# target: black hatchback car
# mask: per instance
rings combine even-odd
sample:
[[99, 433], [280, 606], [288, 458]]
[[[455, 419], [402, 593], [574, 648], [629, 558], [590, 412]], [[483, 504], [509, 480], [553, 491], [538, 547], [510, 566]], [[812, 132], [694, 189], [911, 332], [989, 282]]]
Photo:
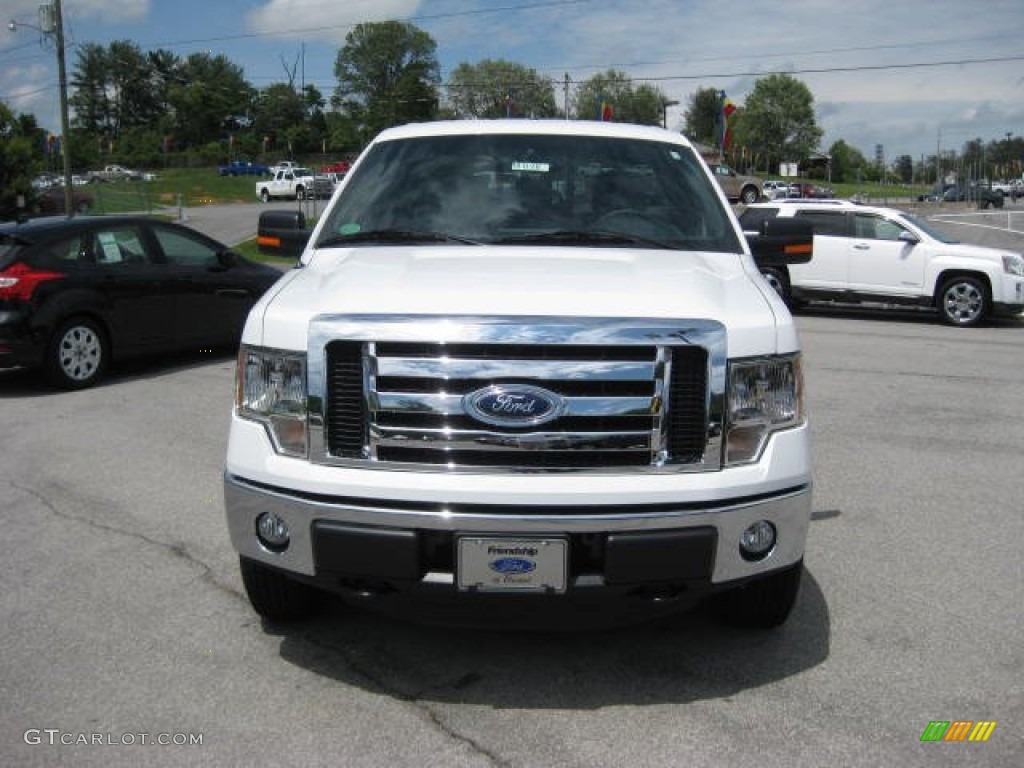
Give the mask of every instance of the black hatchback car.
[[112, 359], [154, 352], [196, 350], [237, 345], [247, 314], [255, 302], [282, 275], [278, 269], [246, 260], [221, 243], [183, 226], [138, 215], [37, 219], [25, 223], [0, 223], [0, 367], [22, 366], [40, 368], [55, 385], [70, 389], [89, 387], [99, 379]]

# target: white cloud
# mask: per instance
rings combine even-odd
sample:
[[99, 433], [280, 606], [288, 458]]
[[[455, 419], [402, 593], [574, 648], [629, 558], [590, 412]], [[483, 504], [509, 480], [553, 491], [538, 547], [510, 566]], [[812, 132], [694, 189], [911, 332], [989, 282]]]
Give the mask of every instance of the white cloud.
[[[118, 22], [137, 21], [146, 18], [150, 10], [151, 0], [65, 0], [62, 4], [64, 17], [71, 19], [105, 19]], [[35, 5], [41, 4], [37, 1]]]
[[421, 4], [421, 0], [351, 0], [344, 2], [337, 0], [271, 0], [246, 14], [246, 24], [249, 31], [259, 33], [274, 33], [280, 31], [282, 37], [319, 37], [341, 42], [356, 24], [367, 22], [376, 22], [394, 19], [403, 19], [414, 15]]

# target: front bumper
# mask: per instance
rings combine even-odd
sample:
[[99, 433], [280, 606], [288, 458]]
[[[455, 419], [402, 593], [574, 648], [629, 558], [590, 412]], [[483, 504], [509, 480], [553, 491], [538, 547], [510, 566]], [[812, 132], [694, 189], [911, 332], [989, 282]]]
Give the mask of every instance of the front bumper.
[[[811, 512], [810, 483], [760, 495], [706, 502], [577, 506], [553, 505], [529, 507], [486, 504], [447, 504], [344, 498], [295, 492], [225, 473], [225, 504], [232, 543], [241, 556], [259, 561], [327, 589], [344, 593], [428, 590], [456, 595], [455, 548], [461, 534], [522, 537], [566, 537], [569, 542], [568, 594], [573, 595], [603, 591], [626, 593], [635, 590], [685, 592], [694, 597], [790, 566], [802, 560]], [[777, 530], [777, 544], [766, 558], [752, 563], [741, 555], [739, 543], [743, 530], [760, 519], [770, 521]], [[286, 521], [292, 534], [288, 548], [278, 552], [265, 548], [256, 535], [256, 518], [269, 511]]]
[[1024, 310], [1024, 278], [1007, 275], [993, 288], [993, 314], [997, 316], [1011, 316], [1019, 314]]

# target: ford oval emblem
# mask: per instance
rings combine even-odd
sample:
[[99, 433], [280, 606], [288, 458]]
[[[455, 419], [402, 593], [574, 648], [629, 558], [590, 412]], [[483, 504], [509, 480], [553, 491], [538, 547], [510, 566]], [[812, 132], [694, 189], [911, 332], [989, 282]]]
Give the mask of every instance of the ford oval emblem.
[[478, 421], [497, 426], [530, 426], [546, 423], [558, 418], [564, 413], [566, 406], [564, 399], [557, 394], [541, 388], [525, 385], [504, 384], [490, 386], [470, 393], [464, 396], [463, 405], [465, 412]]
[[513, 557], [507, 557], [494, 560], [489, 565], [490, 569], [500, 574], [523, 574], [533, 572], [536, 568], [536, 563], [529, 559]]

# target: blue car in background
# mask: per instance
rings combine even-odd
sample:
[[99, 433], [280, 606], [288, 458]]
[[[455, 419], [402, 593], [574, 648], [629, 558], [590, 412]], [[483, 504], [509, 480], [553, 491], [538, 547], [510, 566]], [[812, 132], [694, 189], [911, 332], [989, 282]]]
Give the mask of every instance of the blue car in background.
[[234, 160], [225, 165], [218, 166], [218, 171], [220, 176], [269, 176], [271, 172], [269, 166], [259, 163], [243, 160]]

